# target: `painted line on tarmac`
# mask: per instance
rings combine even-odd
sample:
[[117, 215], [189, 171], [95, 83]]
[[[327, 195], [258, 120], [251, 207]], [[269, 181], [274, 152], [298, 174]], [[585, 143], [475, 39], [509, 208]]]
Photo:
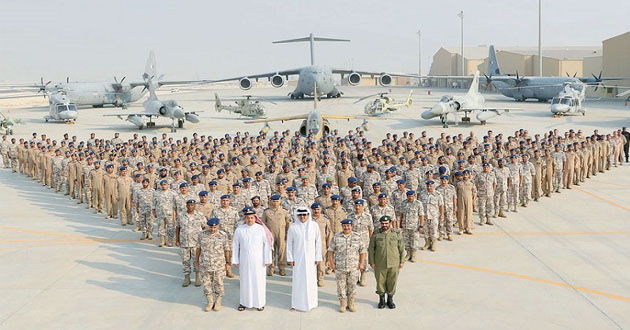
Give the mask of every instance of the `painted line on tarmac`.
[[596, 179], [592, 179], [591, 177], [590, 181], [604, 184], [613, 185], [622, 187], [626, 187], [630, 188], [630, 185], [616, 183], [610, 182], [601, 181]]
[[55, 242], [51, 242], [46, 244], [38, 244], [26, 245], [7, 247], [0, 248], [0, 251], [15, 250], [19, 250], [31, 248], [45, 247], [49, 247], [63, 245], [74, 245], [97, 244], [124, 243], [143, 243], [147, 244], [153, 242], [152, 240], [141, 241], [136, 239], [79, 239], [77, 240], [60, 240]]
[[37, 231], [33, 230], [14, 227], [4, 226], [5, 225], [0, 225], [0, 229], [3, 229], [17, 231], [34, 234], [49, 236], [56, 237], [60, 237], [76, 239], [85, 239], [85, 237], [77, 235], [66, 234], [60, 233], [53, 233], [41, 231]]
[[628, 212], [630, 212], [630, 208], [628, 208], [624, 206], [612, 201], [595, 194], [578, 187], [572, 187], [575, 189], [586, 194], [602, 201], [609, 204], [624, 210]]
[[475, 233], [474, 236], [503, 236], [508, 235], [531, 236], [544, 236], [548, 235], [551, 236], [556, 236], [587, 235], [630, 235], [630, 232], [490, 232], [488, 233]]
[[630, 302], [630, 297], [625, 297], [591, 289], [575, 286], [562, 282], [547, 280], [526, 275], [518, 274], [483, 268], [458, 264], [449, 263], [424, 259], [419, 262], [426, 263], [462, 269], [505, 276], [516, 278], [552, 285], [569, 288], [580, 291], [594, 294], [618, 300], [626, 302]]

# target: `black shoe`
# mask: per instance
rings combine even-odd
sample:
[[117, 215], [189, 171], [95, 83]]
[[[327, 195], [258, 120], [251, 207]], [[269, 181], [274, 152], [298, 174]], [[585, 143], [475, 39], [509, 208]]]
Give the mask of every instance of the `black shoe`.
[[387, 301], [387, 305], [389, 309], [395, 309], [396, 307], [396, 306], [393, 300], [393, 296], [392, 295], [388, 295]]
[[379, 301], [378, 306], [377, 304], [378, 309], [382, 309], [385, 308], [386, 304], [385, 301], [385, 297], [384, 295], [380, 295], [379, 297]]

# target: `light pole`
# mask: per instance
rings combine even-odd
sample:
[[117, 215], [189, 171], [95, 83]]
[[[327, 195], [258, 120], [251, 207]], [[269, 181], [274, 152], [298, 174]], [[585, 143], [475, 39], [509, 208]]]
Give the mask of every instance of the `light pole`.
[[539, 76], [542, 77], [543, 75], [543, 66], [542, 49], [542, 45], [541, 41], [542, 37], [542, 20], [541, 22], [542, 16], [542, 0], [539, 0], [539, 26], [538, 47], [539, 67]]
[[460, 11], [457, 16], [461, 18], [461, 66], [461, 70], [462, 76], [465, 75], [464, 67], [465, 63], [464, 56], [464, 12]]
[[421, 67], [422, 63], [421, 56], [422, 58], [421, 43], [421, 31], [419, 30], [417, 31], [419, 44], [418, 53], [419, 54], [418, 61], [418, 70], [419, 82], [419, 86], [422, 86], [422, 77], [421, 79], [422, 73], [422, 69]]

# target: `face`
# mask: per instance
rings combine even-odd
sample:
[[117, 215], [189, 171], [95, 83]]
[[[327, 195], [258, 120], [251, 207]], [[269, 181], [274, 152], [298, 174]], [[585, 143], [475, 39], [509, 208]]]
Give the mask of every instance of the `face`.
[[253, 226], [255, 224], [256, 218], [254, 214], [250, 214], [252, 215], [245, 215], [245, 222], [246, 222], [248, 226]]
[[187, 203], [186, 206], [187, 212], [189, 213], [193, 213], [195, 209], [195, 204], [191, 203]]
[[147, 181], [143, 181], [142, 184], [144, 189], [148, 188], [149, 184], [149, 182]]
[[211, 235], [212, 234], [216, 234], [218, 232], [219, 228], [219, 226], [218, 225], [214, 225], [209, 227]]
[[300, 222], [305, 223], [308, 219], [308, 214], [306, 213], [302, 214], [298, 214], [298, 218]]
[[230, 204], [230, 200], [227, 198], [222, 198], [221, 201], [221, 206], [224, 208], [228, 208]]
[[352, 231], [352, 224], [342, 224], [342, 229], [344, 234], [346, 234], [346, 235], [351, 233]]
[[382, 231], [388, 231], [390, 227], [390, 221], [381, 221], [380, 224], [381, 222], [381, 227]]
[[321, 215], [322, 209], [321, 207], [317, 207], [313, 209], [312, 210], [313, 216], [315, 217], [319, 217]]

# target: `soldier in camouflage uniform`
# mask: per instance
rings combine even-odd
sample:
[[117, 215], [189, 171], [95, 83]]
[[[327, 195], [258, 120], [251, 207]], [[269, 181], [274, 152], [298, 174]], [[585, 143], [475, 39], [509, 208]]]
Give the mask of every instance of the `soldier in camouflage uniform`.
[[141, 240], [147, 239], [152, 241], [153, 221], [153, 216], [152, 212], [153, 202], [153, 198], [155, 191], [150, 187], [150, 183], [149, 179], [145, 178], [141, 182], [142, 187], [135, 192], [136, 205], [135, 210], [138, 215], [137, 220], [140, 225], [142, 232]]
[[422, 229], [421, 225], [424, 221], [424, 209], [422, 203], [416, 199], [416, 192], [410, 189], [406, 194], [407, 199], [402, 202], [399, 220], [405, 247], [406, 254], [411, 262], [415, 262], [416, 251], [419, 244], [419, 233]]
[[446, 237], [447, 240], [452, 241], [453, 224], [455, 218], [457, 202], [456, 194], [456, 190], [454, 186], [450, 184], [448, 180], [450, 176], [444, 175], [440, 177], [441, 183], [436, 189], [438, 193], [440, 193], [444, 201], [444, 214], [438, 228], [439, 232], [438, 242]]
[[138, 202], [137, 197], [137, 192], [143, 188], [143, 183], [142, 185], [143, 178], [142, 174], [136, 173], [134, 176], [134, 181], [131, 185], [131, 211], [132, 221], [135, 221], [136, 226], [132, 231], [136, 232], [141, 230], [141, 225], [139, 221], [139, 215], [137, 206]]
[[508, 210], [513, 207], [512, 211], [517, 213], [517, 208], [519, 200], [519, 196], [520, 188], [522, 185], [522, 181], [523, 177], [522, 172], [522, 165], [516, 161], [518, 156], [515, 155], [510, 156], [511, 163], [507, 166], [510, 173], [508, 179]]
[[533, 163], [529, 161], [529, 155], [526, 153], [522, 155], [522, 167], [523, 183], [521, 188], [520, 197], [521, 206], [526, 207], [528, 206], [531, 199], [532, 194], [532, 190], [533, 180], [536, 175], [536, 169]]
[[476, 176], [475, 180], [475, 184], [477, 191], [478, 211], [480, 218], [480, 225], [488, 224], [489, 225], [493, 225], [493, 224], [490, 218], [493, 214], [494, 198], [494, 193], [496, 189], [496, 175], [490, 171], [490, 163], [483, 163], [483, 171]]
[[396, 216], [394, 207], [390, 205], [388, 201], [387, 194], [381, 192], [378, 196], [378, 204], [372, 206], [370, 209], [375, 229], [380, 226], [380, 220], [379, 220], [382, 216], [387, 215], [393, 218]]
[[427, 190], [424, 197], [423, 205], [425, 213], [424, 221], [421, 220], [420, 226], [423, 227], [423, 231], [425, 240], [425, 244], [422, 250], [429, 248], [431, 251], [435, 251], [436, 245], [436, 241], [438, 237], [438, 227], [443, 218], [444, 208], [444, 203], [443, 196], [435, 191], [435, 184], [433, 180], [428, 180], [426, 183]]
[[[560, 144], [555, 144], [555, 151], [550, 154], [552, 158], [555, 166], [553, 172], [553, 192], [559, 193], [560, 188], [562, 183], [563, 173], [566, 160], [566, 155], [561, 149]], [[597, 162], [594, 163], [598, 164]]]
[[173, 192], [169, 188], [169, 184], [167, 180], [161, 180], [160, 185], [160, 189], [155, 192], [153, 200], [153, 216], [157, 219], [158, 231], [160, 238], [160, 247], [164, 246], [168, 241], [169, 246], [172, 246], [172, 242], [175, 231], [174, 227], [176, 222], [175, 212], [174, 214], [175, 206], [175, 200]]
[[[362, 199], [358, 199], [354, 201], [355, 211], [348, 217], [353, 220], [353, 225], [352, 230], [360, 234], [362, 240], [365, 246], [369, 246], [369, 240], [374, 230], [374, 227], [372, 219], [369, 213], [364, 211], [364, 207], [365, 201]], [[359, 284], [362, 286], [366, 286], [365, 272], [367, 272], [367, 263], [365, 263], [362, 271], [361, 272]]]
[[[198, 241], [199, 235], [203, 229], [203, 225], [206, 221], [205, 217], [199, 212], [195, 210], [195, 208], [197, 201], [194, 199], [188, 199], [186, 202], [186, 213], [178, 215], [178, 221], [176, 229], [176, 244], [180, 249], [182, 260], [183, 270], [185, 278], [182, 284], [183, 287], [187, 287], [190, 283], [191, 263], [195, 260], [196, 250], [198, 246]], [[199, 269], [195, 267], [196, 276], [195, 281], [195, 286], [201, 286], [201, 278], [199, 273]]]
[[[231, 260], [231, 248], [233, 241], [233, 237], [236, 226], [239, 219], [239, 211], [235, 208], [230, 205], [230, 195], [224, 194], [226, 195], [221, 196], [221, 205], [219, 208], [215, 208], [211, 214], [211, 218], [220, 218], [220, 229], [227, 235], [228, 239], [228, 243], [230, 251], [230, 256], [227, 260], [228, 264]], [[231, 265], [227, 270], [227, 276], [232, 279], [234, 276], [232, 272]]]
[[496, 189], [494, 197], [494, 205], [495, 215], [504, 218], [506, 217], [504, 212], [507, 208], [507, 202], [508, 180], [510, 172], [508, 168], [505, 166], [505, 162], [502, 158], [497, 161], [497, 168], [494, 169], [494, 172], [496, 180]]
[[[86, 209], [92, 208], [92, 189], [90, 177], [90, 173], [95, 167], [94, 162], [92, 157], [88, 157], [86, 163], [82, 166], [81, 171], [81, 179], [80, 179], [83, 183], [84, 189], [83, 189], [85, 197], [86, 203]], [[79, 196], [79, 202], [82, 202], [84, 196]]]
[[55, 189], [56, 193], [61, 191], [62, 183], [63, 183], [62, 176], [62, 163], [63, 157], [61, 156], [61, 152], [59, 149], [55, 150], [55, 158], [54, 156], [52, 160], [53, 168], [53, 185]]
[[231, 248], [226, 233], [219, 230], [220, 219], [216, 218], [210, 218], [206, 223], [208, 227], [199, 234], [195, 257], [195, 266], [200, 272], [203, 285], [203, 290], [208, 302], [205, 311], [209, 311], [213, 309], [217, 311], [221, 310], [221, 301], [224, 294], [224, 279], [227, 269], [230, 265], [228, 262]]
[[352, 313], [355, 311], [354, 302], [356, 291], [356, 285], [360, 272], [365, 266], [365, 261], [367, 252], [367, 248], [360, 236], [357, 232], [353, 231], [351, 219], [343, 219], [341, 223], [343, 231], [334, 235], [328, 248], [328, 262], [331, 269], [335, 270], [335, 275], [337, 286], [337, 292], [340, 303], [339, 313], [345, 312], [347, 306]]

